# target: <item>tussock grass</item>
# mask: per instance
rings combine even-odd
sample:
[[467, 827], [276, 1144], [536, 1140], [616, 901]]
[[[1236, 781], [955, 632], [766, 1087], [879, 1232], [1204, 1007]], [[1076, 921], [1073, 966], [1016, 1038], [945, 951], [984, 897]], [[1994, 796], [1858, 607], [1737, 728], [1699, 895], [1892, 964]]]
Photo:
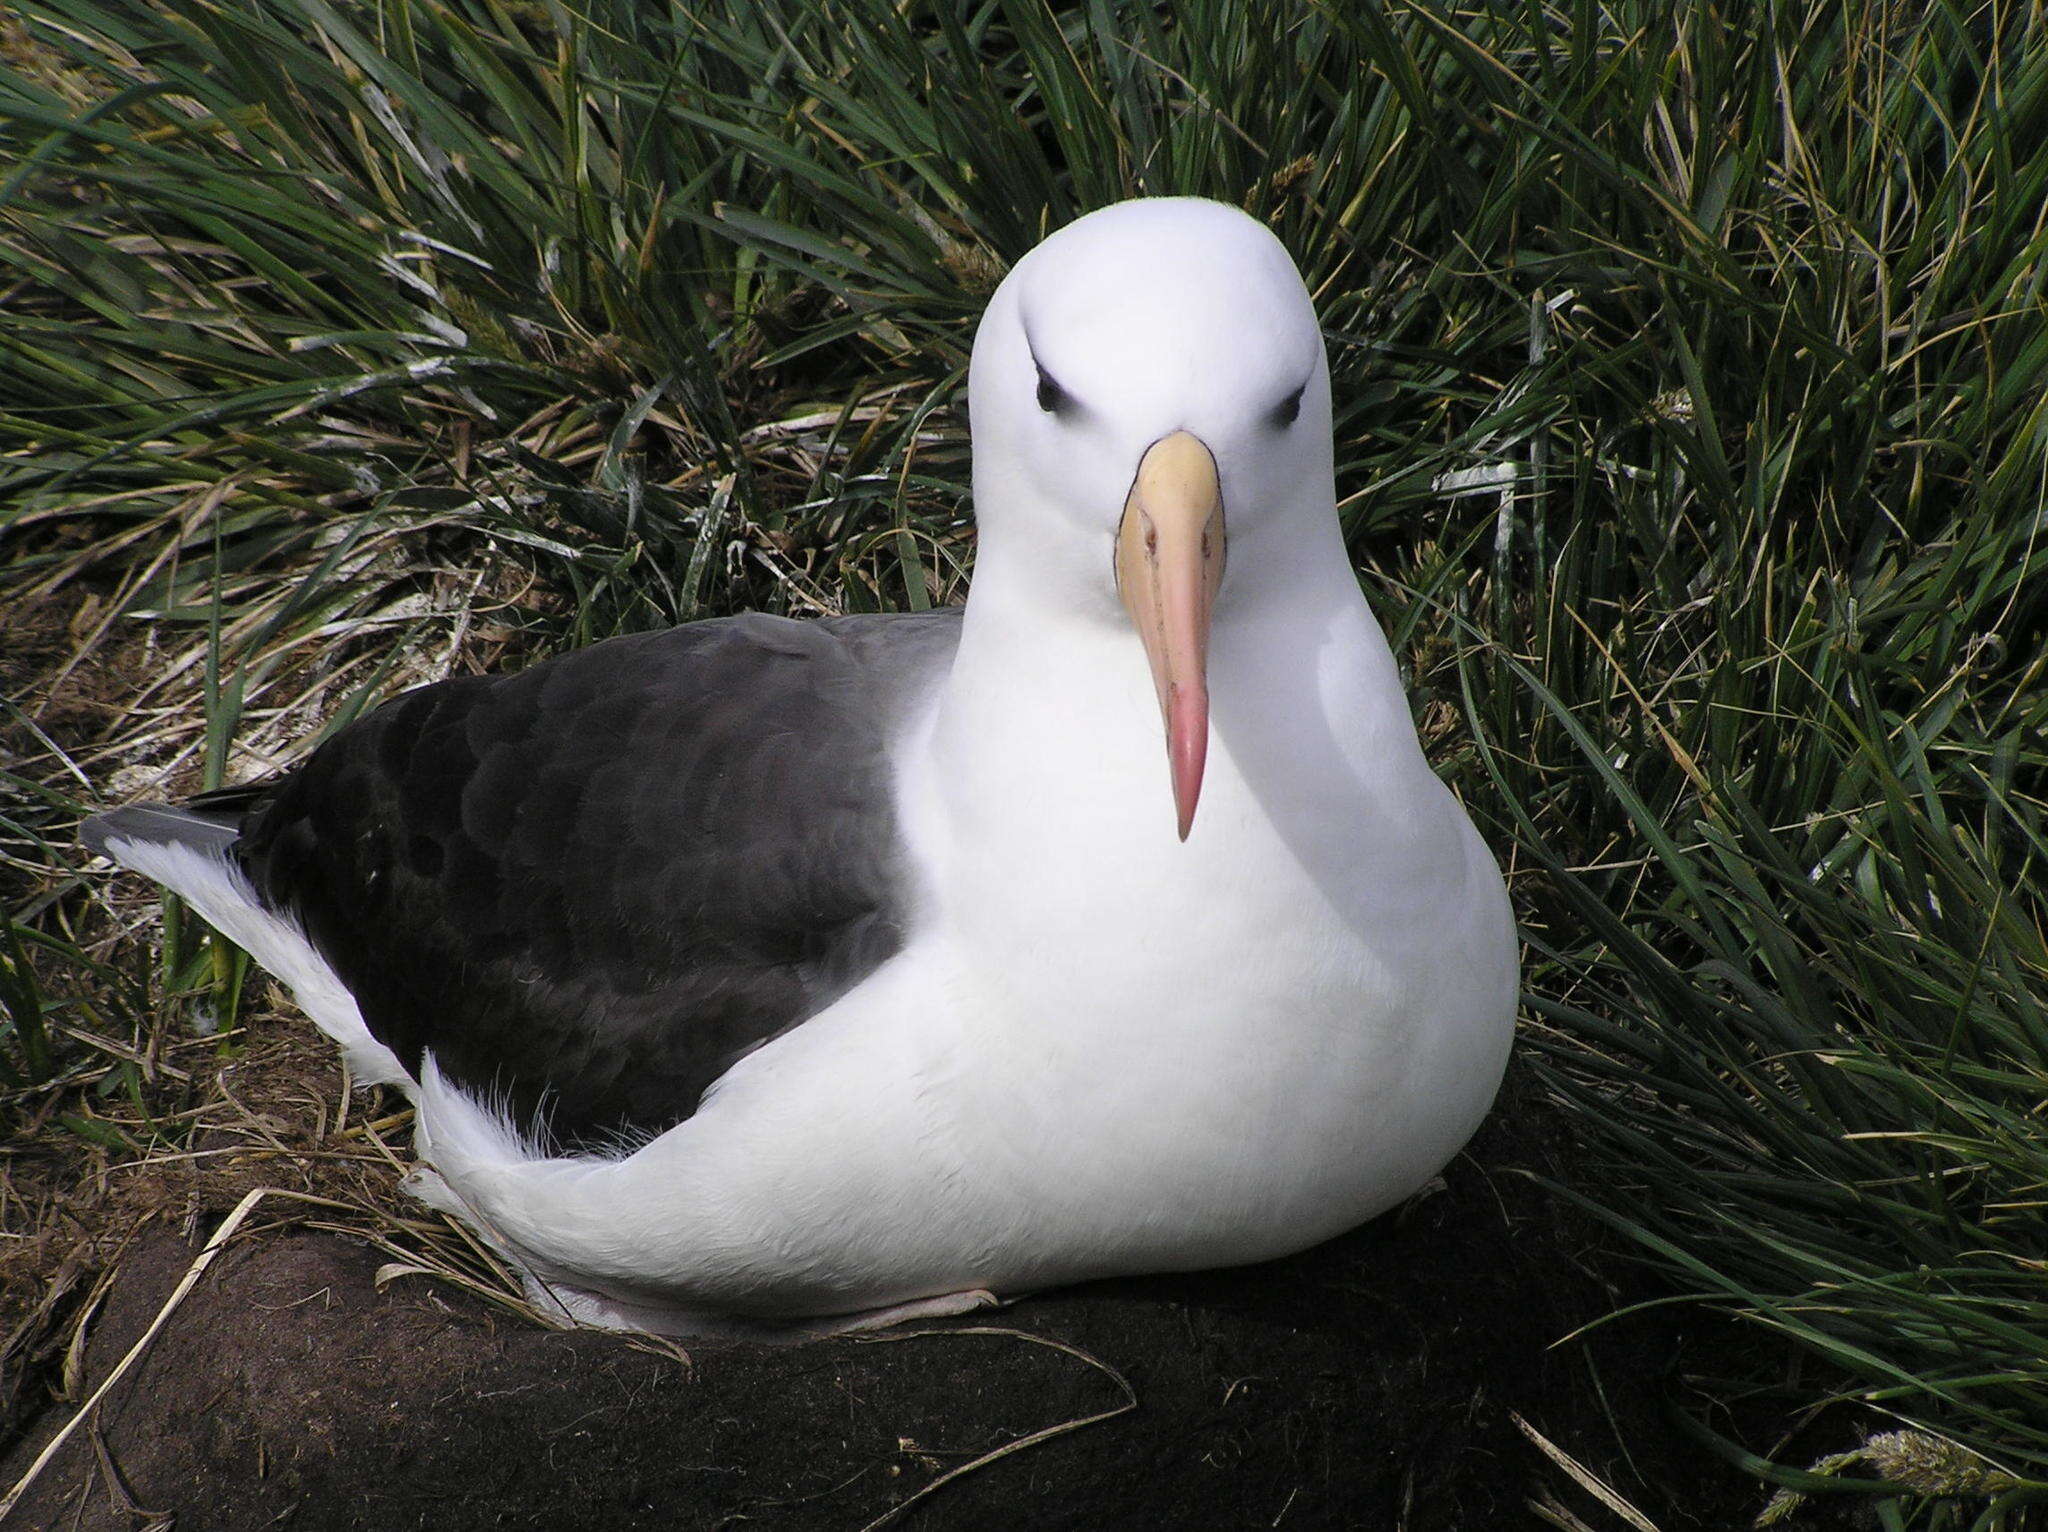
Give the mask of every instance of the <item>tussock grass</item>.
[[[1758, 1376], [1696, 1379], [1682, 1399], [1710, 1444], [1807, 1495], [1890, 1482], [1887, 1525], [2013, 1527], [2048, 1481], [2048, 1304], [2041, 1290], [2048, 973], [2041, 872], [2047, 762], [2048, 22], [2025, 6], [1857, 3], [1763, 8], [1122, 5], [533, 6], [477, 0], [35, 3], [0, 35], [0, 588], [57, 637], [6, 723], [17, 754], [0, 817], [22, 941], [1, 958], [6, 1109], [41, 1111], [116, 1049], [189, 1023], [77, 879], [68, 826], [107, 785], [206, 784], [286, 761], [330, 720], [414, 679], [622, 630], [727, 611], [913, 608], [958, 596], [969, 567], [963, 369], [978, 306], [1012, 259], [1075, 212], [1136, 192], [1218, 195], [1268, 219], [1302, 260], [1332, 343], [1344, 512], [1449, 773], [1507, 850], [1530, 942], [1528, 1059], [1582, 1134], [1586, 1171], [1570, 1187], [1683, 1297], [1755, 1327]], [[1984, 1455], [1969, 1484], [1805, 1474], [1736, 1446], [1720, 1408], [1764, 1384], [1832, 1441], [1897, 1424]], [[217, 1011], [236, 980], [226, 956], [174, 940], [171, 981]], [[88, 677], [112, 698], [89, 717], [62, 706]], [[92, 1005], [105, 1024], [66, 1031], [49, 1009]]]

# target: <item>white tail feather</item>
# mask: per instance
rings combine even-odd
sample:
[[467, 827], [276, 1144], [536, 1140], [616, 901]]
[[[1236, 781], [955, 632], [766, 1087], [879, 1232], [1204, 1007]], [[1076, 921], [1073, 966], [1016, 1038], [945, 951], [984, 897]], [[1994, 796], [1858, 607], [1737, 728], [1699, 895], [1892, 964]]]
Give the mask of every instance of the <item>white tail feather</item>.
[[341, 1047], [358, 1084], [414, 1084], [396, 1056], [370, 1033], [352, 995], [296, 924], [265, 907], [239, 869], [225, 855], [186, 844], [115, 836], [106, 840], [105, 853], [122, 865], [158, 881], [184, 898], [208, 922], [288, 986], [306, 1014]]

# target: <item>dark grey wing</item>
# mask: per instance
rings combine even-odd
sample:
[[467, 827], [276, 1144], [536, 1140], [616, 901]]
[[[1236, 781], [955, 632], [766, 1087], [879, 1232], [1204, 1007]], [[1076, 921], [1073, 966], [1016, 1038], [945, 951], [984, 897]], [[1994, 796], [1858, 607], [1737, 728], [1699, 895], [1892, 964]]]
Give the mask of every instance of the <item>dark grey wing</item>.
[[736, 1057], [829, 1004], [901, 947], [905, 908], [887, 741], [907, 705], [943, 677], [958, 639], [957, 611], [803, 622], [749, 615], [605, 642], [507, 677], [454, 679], [402, 695], [337, 736], [246, 808], [236, 855], [265, 904], [292, 913], [356, 997], [368, 1028], [416, 1073], [427, 1048], [452, 1079], [509, 1104], [519, 1121], [571, 1148], [664, 1129], [691, 1114], [703, 1092]]
[[203, 795], [189, 804], [179, 806], [149, 803], [131, 805], [94, 816], [80, 825], [80, 840], [87, 850], [113, 858], [110, 842], [127, 838], [155, 844], [185, 845], [216, 857], [230, 856], [239, 836], [243, 805], [221, 802], [245, 791], [241, 788]]

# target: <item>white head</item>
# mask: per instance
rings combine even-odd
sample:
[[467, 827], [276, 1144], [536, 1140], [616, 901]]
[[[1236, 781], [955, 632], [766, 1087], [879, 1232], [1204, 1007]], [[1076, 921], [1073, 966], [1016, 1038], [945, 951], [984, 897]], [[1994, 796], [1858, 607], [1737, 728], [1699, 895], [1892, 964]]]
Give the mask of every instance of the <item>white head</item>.
[[1286, 250], [1265, 226], [1227, 204], [1177, 197], [1131, 201], [1093, 212], [1052, 235], [1021, 260], [992, 298], [976, 336], [969, 386], [980, 548], [975, 585], [1027, 590], [1087, 619], [1134, 627], [1150, 659], [1159, 695], [1183, 839], [1194, 812], [1208, 736], [1206, 662], [1212, 617], [1281, 596], [1305, 553], [1341, 564], [1333, 502], [1330, 399], [1323, 345], [1311, 301]]

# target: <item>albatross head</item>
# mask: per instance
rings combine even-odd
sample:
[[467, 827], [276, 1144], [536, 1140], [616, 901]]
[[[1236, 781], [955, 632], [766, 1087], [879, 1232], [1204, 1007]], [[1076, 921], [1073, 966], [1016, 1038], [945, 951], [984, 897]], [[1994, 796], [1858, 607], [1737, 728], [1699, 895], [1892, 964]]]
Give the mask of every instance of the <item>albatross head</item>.
[[1265, 225], [1222, 203], [1177, 197], [1126, 202], [1089, 214], [1052, 235], [1021, 260], [994, 295], [977, 333], [969, 382], [980, 546], [976, 584], [1007, 581], [1060, 610], [1134, 629], [1149, 661], [1163, 719], [1179, 835], [1187, 838], [1200, 792], [1209, 734], [1207, 664], [1215, 615], [1287, 598], [1291, 550], [1328, 554], [1334, 534], [1329, 391], [1323, 346], [1313, 307], [1289, 255]]

